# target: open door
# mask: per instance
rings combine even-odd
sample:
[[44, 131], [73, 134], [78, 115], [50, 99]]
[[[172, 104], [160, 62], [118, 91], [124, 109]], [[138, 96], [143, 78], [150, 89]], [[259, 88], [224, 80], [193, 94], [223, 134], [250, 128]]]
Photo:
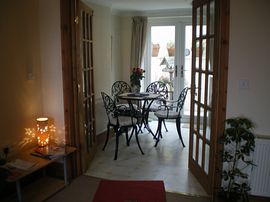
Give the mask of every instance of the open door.
[[219, 174], [217, 171], [221, 165], [219, 161], [219, 151], [218, 138], [222, 133], [224, 126], [224, 122], [226, 114], [226, 99], [227, 79], [228, 57], [229, 4], [229, 0], [193, 0], [193, 28], [192, 51], [192, 64], [191, 99], [190, 132], [189, 163], [189, 169], [196, 177], [210, 196], [214, 196], [215, 191], [219, 181]]
[[96, 151], [96, 147], [95, 106], [94, 80], [93, 69], [93, 55], [92, 22], [93, 11], [78, 0], [61, 0], [61, 26], [63, 75], [65, 119], [66, 144], [74, 146], [77, 148], [76, 156], [74, 156], [71, 162], [72, 171], [73, 176], [78, 176], [88, 168], [88, 166]]
[[79, 4], [79, 14], [81, 15], [75, 17], [75, 23], [79, 23], [78, 38], [78, 45], [76, 50], [77, 52], [77, 59], [78, 63], [77, 68], [77, 79], [78, 101], [79, 123], [79, 131], [81, 150], [81, 155], [82, 161], [83, 171], [86, 171], [92, 158], [93, 158], [96, 151], [96, 143], [95, 110], [95, 104], [94, 81], [94, 75], [93, 52], [93, 46], [92, 23], [93, 11], [87, 6], [81, 2]]

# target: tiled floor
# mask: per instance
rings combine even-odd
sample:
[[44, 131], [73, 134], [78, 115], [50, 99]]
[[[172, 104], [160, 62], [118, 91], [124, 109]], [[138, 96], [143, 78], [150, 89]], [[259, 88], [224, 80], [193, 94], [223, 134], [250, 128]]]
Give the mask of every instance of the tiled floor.
[[[113, 161], [115, 145], [115, 138], [113, 138], [109, 141], [105, 151], [101, 151], [102, 145], [99, 146], [98, 151], [93, 161], [88, 170], [85, 174], [96, 177], [108, 179], [119, 179], [128, 180], [132, 179], [143, 180], [164, 180], [166, 191], [196, 195], [207, 196], [206, 193], [188, 169], [188, 128], [182, 127], [182, 136], [187, 147], [183, 148], [176, 131], [175, 123], [170, 122], [166, 122], [169, 132], [166, 133], [163, 129], [163, 137], [156, 148], [154, 146], [154, 140], [151, 134], [145, 131], [139, 134], [140, 143], [145, 155], [141, 154], [134, 138], [132, 139], [129, 147], [126, 146], [125, 141], [125, 135], [121, 136], [119, 148], [118, 159]], [[157, 121], [151, 121], [150, 126], [154, 131], [157, 126]]]

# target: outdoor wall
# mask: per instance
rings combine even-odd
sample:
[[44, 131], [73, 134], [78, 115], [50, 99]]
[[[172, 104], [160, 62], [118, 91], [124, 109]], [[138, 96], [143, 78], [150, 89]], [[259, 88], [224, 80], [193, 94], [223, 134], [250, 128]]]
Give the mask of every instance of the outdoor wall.
[[[270, 11], [269, 13], [270, 4], [269, 0], [239, 0], [235, 1], [231, 1], [230, 12], [230, 32], [229, 65], [228, 84], [227, 107], [227, 117], [241, 116], [245, 116], [251, 119], [256, 124], [255, 133], [258, 135], [264, 135], [270, 137], [270, 129], [269, 118], [270, 110], [269, 106], [270, 100], [269, 86], [270, 64], [269, 56], [270, 38], [270, 25], [269, 21], [270, 17]], [[243, 90], [239, 85], [239, 81], [244, 80]]]
[[42, 96], [41, 85], [40, 62], [40, 56], [38, 4], [37, 0], [25, 0], [23, 1], [12, 0], [8, 1], [1, 1], [0, 6], [0, 31], [1, 35], [0, 40], [1, 47], [0, 52], [0, 89], [1, 95], [0, 104], [1, 108], [0, 133], [0, 152], [4, 146], [8, 146], [12, 152], [14, 152], [29, 146], [33, 143], [33, 139], [28, 135], [26, 135], [26, 129], [30, 129], [30, 132], [35, 126], [35, 121], [36, 117], [42, 114]]

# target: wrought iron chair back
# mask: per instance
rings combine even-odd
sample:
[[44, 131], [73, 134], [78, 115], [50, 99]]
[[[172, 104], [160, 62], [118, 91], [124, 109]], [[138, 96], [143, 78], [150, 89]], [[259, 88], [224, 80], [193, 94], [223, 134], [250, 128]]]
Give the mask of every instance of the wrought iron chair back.
[[[157, 100], [156, 100], [151, 104], [153, 105], [149, 107], [148, 110], [146, 117], [146, 121], [148, 125], [149, 112], [154, 112], [158, 110], [159, 110], [160, 105], [162, 105], [164, 100], [168, 99], [169, 92], [167, 87], [166, 83], [165, 83], [161, 81], [153, 81], [155, 82], [150, 83], [146, 89], [146, 92], [151, 93], [153, 93], [161, 95], [161, 97]], [[166, 130], [167, 132], [168, 130], [166, 126], [165, 121], [163, 121], [164, 126]]]
[[111, 89], [111, 93], [114, 98], [114, 100], [118, 102], [119, 101], [117, 97], [119, 94], [131, 92], [131, 88], [129, 84], [127, 82], [123, 81], [117, 81], [115, 82], [114, 82]]
[[104, 109], [105, 108], [108, 119], [108, 120], [111, 124], [111, 118], [113, 117], [117, 117], [117, 112], [118, 114], [117, 109], [115, 103], [111, 97], [105, 93], [103, 92], [101, 92], [102, 97], [104, 105]]
[[185, 102], [185, 101], [187, 94], [188, 90], [190, 89], [189, 87], [185, 87], [181, 92], [178, 98], [177, 102], [176, 111], [178, 111], [180, 113], [182, 109]]
[[167, 99], [168, 97], [168, 90], [167, 86], [164, 82], [160, 81], [157, 81], [150, 83], [146, 89], [146, 92], [152, 93], [159, 94], [161, 95], [163, 99]]

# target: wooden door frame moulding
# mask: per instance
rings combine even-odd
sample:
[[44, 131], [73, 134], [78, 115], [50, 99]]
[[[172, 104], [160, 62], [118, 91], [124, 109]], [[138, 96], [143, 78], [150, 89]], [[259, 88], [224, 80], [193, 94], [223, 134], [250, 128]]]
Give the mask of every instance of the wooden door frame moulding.
[[77, 16], [78, 10], [79, 0], [61, 0], [60, 3], [61, 27], [61, 37], [62, 59], [62, 67], [63, 83], [64, 105], [65, 136], [66, 144], [77, 148], [77, 152], [73, 156], [70, 164], [72, 177], [76, 177], [82, 173], [80, 151], [80, 142], [78, 134], [78, 117], [76, 111], [77, 104], [73, 97], [77, 97], [77, 84], [73, 82], [76, 81], [76, 69], [77, 61], [76, 48], [77, 41], [76, 30], [78, 27], [75, 21], [75, 16]]
[[217, 64], [220, 69], [217, 76], [218, 82], [217, 93], [217, 97], [214, 99], [217, 99], [217, 110], [215, 113], [214, 133], [217, 135], [214, 141], [216, 141], [216, 148], [214, 148], [215, 152], [214, 160], [216, 171], [215, 169], [214, 182], [215, 188], [212, 200], [215, 201], [217, 200], [218, 187], [219, 188], [221, 184], [221, 178], [220, 173], [222, 169], [222, 163], [220, 153], [223, 148], [222, 145], [218, 144], [218, 140], [224, 131], [225, 125], [226, 114], [227, 98], [228, 71], [229, 53], [229, 40], [230, 18], [230, 0], [219, 0], [215, 2], [218, 2], [218, 9], [219, 15], [218, 13], [219, 18], [217, 26], [217, 30], [219, 38], [217, 39], [217, 43], [218, 49], [216, 49], [218, 52], [218, 57]]

